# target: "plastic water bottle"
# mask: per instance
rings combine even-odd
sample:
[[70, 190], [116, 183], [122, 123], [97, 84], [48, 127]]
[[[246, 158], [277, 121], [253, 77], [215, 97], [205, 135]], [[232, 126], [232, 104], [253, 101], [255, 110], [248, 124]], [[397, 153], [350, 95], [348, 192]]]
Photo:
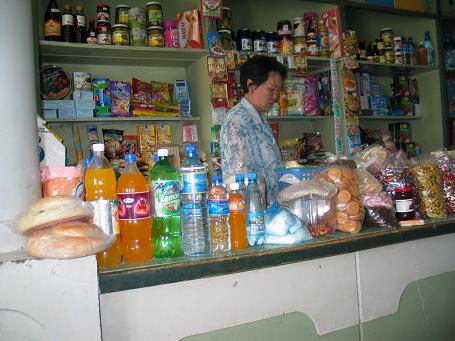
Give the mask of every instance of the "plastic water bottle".
[[194, 256], [208, 254], [210, 251], [210, 238], [208, 221], [207, 198], [207, 170], [200, 162], [197, 154], [195, 145], [191, 144], [186, 146], [186, 159], [179, 169], [180, 191], [180, 196], [182, 204], [181, 213], [181, 223], [183, 251], [185, 255]]
[[412, 65], [417, 65], [417, 52], [416, 47], [411, 36], [410, 38], [409, 36], [408, 40], [409, 58], [409, 64]]
[[235, 176], [236, 183], [240, 184], [239, 185], [239, 189], [240, 195], [241, 193], [244, 198], [246, 197], [246, 193], [245, 178], [244, 173], [236, 173]]
[[435, 65], [435, 55], [433, 45], [431, 41], [430, 34], [430, 32], [429, 31], [425, 31], [424, 46], [427, 51], [427, 64], [432, 66]]
[[257, 177], [255, 173], [249, 173], [248, 176], [247, 199], [246, 198], [247, 206], [247, 232], [248, 244], [251, 246], [261, 245], [264, 243], [265, 235], [265, 229], [264, 218], [265, 208], [261, 193], [259, 187], [257, 183]]
[[229, 215], [229, 196], [222, 184], [222, 176], [213, 176], [213, 184], [209, 191], [208, 200], [209, 223], [210, 227], [211, 243], [211, 249], [212, 253], [219, 253], [231, 250], [230, 249], [230, 238]]

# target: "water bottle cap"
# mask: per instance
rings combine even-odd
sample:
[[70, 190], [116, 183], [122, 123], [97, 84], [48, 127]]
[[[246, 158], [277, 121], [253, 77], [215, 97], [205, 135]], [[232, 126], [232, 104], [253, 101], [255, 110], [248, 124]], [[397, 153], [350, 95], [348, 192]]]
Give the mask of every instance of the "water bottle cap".
[[169, 153], [167, 149], [158, 149], [158, 157], [166, 157], [170, 154]]
[[235, 176], [235, 180], [238, 181], [244, 181], [245, 178], [244, 173], [236, 173]]
[[248, 173], [248, 180], [256, 180], [257, 178], [257, 177], [256, 173]]
[[104, 152], [104, 144], [100, 143], [96, 143], [98, 144], [93, 144], [92, 147], [93, 151], [96, 152]]
[[151, 154], [151, 155], [154, 162], [158, 162], [159, 161], [159, 157], [158, 154], [154, 153]]
[[89, 165], [92, 159], [90, 158], [84, 158], [83, 161], [84, 168], [87, 168]]
[[231, 184], [230, 185], [230, 190], [232, 191], [239, 190], [239, 184], [237, 183], [233, 183]]
[[186, 154], [191, 154], [196, 153], [196, 145], [192, 144], [188, 144], [187, 146], [186, 144]]
[[125, 162], [130, 163], [135, 163], [137, 158], [136, 159], [136, 154], [126, 154], [125, 157]]
[[213, 177], [213, 182], [215, 185], [222, 184], [222, 176], [216, 175], [214, 176]]

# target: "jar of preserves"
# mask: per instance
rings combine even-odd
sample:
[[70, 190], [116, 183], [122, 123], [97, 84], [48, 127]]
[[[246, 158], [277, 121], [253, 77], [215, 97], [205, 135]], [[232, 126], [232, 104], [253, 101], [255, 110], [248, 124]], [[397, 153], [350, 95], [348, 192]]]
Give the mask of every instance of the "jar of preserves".
[[305, 12], [304, 15], [304, 19], [306, 30], [307, 43], [309, 42], [308, 41], [313, 39], [317, 40], [318, 31], [317, 13], [315, 12]]
[[277, 27], [277, 31], [279, 36], [291, 36], [292, 34], [292, 26], [290, 21], [288, 20], [282, 20], [278, 22]]
[[395, 63], [395, 55], [393, 47], [387, 47], [383, 50], [385, 50], [385, 55], [386, 63], [392, 64]]
[[232, 24], [233, 26], [232, 18], [232, 14], [231, 9], [227, 7], [223, 7], [222, 9], [222, 13], [223, 13], [222, 19], [217, 19], [216, 22], [216, 26], [218, 31], [223, 30], [227, 30], [232, 31]]
[[319, 56], [319, 51], [318, 44], [316, 39], [308, 39], [306, 43], [307, 43], [307, 55], [310, 56]]
[[296, 37], [305, 37], [305, 25], [304, 20], [302, 17], [298, 17], [293, 19], [293, 36]]
[[265, 32], [262, 30], [255, 30], [252, 35], [253, 39], [253, 51], [256, 52], [261, 52], [265, 53], [267, 52], [267, 48], [266, 37]]
[[404, 64], [403, 56], [402, 52], [397, 52], [399, 51], [395, 52], [395, 64]]
[[115, 17], [115, 23], [118, 24], [122, 24], [127, 25], [129, 24], [128, 13], [128, 12], [130, 8], [129, 6], [124, 4], [121, 4], [116, 6]]
[[279, 53], [278, 33], [276, 32], [268, 32], [266, 33], [267, 53]]
[[112, 43], [113, 45], [122, 46], [128, 46], [129, 44], [129, 35], [128, 26], [124, 24], [117, 24], [112, 26]]
[[394, 40], [393, 42], [394, 37], [393, 32], [391, 28], [384, 28], [380, 30], [380, 37], [383, 42], [384, 42], [385, 47], [393, 47], [394, 45]]
[[279, 37], [279, 50], [281, 55], [284, 56], [288, 56], [293, 55], [294, 50], [293, 43], [293, 39], [291, 35], [283, 35]]
[[108, 5], [104, 4], [101, 4], [97, 5], [97, 19], [98, 25], [100, 21], [103, 22], [109, 22], [110, 24], [110, 8]]
[[96, 30], [97, 44], [102, 45], [111, 45], [112, 41], [111, 40], [111, 26], [109, 22], [107, 21], [98, 21], [98, 24]]
[[178, 48], [180, 47], [179, 42], [178, 30], [177, 26], [177, 22], [175, 20], [173, 21], [166, 21], [163, 23], [164, 29], [164, 38], [166, 47], [171, 48]]
[[294, 52], [295, 53], [304, 53], [307, 51], [307, 47], [306, 40], [304, 36], [294, 36], [293, 40]]
[[147, 36], [148, 46], [151, 47], [164, 47], [164, 43], [163, 28], [159, 26], [152, 26], [147, 29]]
[[248, 29], [240, 29], [237, 34], [237, 40], [238, 50], [241, 51], [252, 51], [252, 35], [250, 30]]
[[146, 12], [147, 26], [149, 27], [158, 26], [162, 27], [163, 23], [163, 16], [162, 7], [160, 2], [149, 2], [147, 3], [146, 4]]
[[402, 38], [401, 36], [398, 36], [394, 37], [394, 48], [395, 52], [403, 52], [403, 43]]
[[409, 220], [415, 218], [415, 215], [413, 199], [413, 192], [411, 186], [404, 186], [406, 187], [395, 188], [393, 200], [395, 205], [396, 212], [396, 216], [399, 221], [405, 220]]
[[233, 44], [232, 35], [231, 31], [227, 30], [219, 30], [218, 32], [220, 36], [222, 42], [223, 50], [232, 50], [233, 48]]

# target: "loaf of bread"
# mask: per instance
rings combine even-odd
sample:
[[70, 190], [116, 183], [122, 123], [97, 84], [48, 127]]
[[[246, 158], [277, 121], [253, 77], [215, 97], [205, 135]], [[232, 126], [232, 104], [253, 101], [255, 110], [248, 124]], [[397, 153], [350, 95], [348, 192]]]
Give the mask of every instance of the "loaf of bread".
[[72, 196], [56, 196], [43, 198], [34, 203], [30, 208], [19, 216], [16, 221], [16, 227], [17, 231], [23, 234], [28, 234], [36, 230], [53, 225], [64, 222], [76, 220], [87, 220], [91, 218], [93, 214], [92, 208], [90, 204], [86, 203], [79, 198]]
[[111, 238], [95, 225], [91, 223], [83, 221], [71, 221], [58, 224], [52, 227], [40, 229], [33, 232], [28, 236], [25, 247], [26, 252], [31, 256], [42, 258], [66, 259], [73, 258], [82, 257], [95, 254], [110, 247], [115, 238]]

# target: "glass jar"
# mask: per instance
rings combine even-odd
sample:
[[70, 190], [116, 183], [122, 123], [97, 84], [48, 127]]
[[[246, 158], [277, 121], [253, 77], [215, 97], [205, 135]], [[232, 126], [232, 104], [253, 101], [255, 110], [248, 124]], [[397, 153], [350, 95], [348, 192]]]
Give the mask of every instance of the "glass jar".
[[307, 47], [306, 40], [304, 36], [294, 36], [293, 39], [293, 43], [294, 53], [304, 53], [307, 51]]
[[110, 8], [108, 5], [104, 4], [101, 4], [97, 5], [97, 21], [99, 26], [99, 22], [109, 22], [110, 24]]
[[392, 64], [395, 63], [395, 55], [393, 47], [387, 47], [383, 50], [385, 50], [385, 55], [386, 63]]
[[117, 24], [112, 26], [112, 43], [113, 45], [122, 46], [128, 46], [129, 44], [129, 35], [128, 26], [124, 24]]
[[217, 19], [216, 22], [217, 31], [223, 30], [227, 30], [232, 31], [232, 14], [231, 9], [227, 7], [223, 7], [222, 9], [222, 13], [223, 13], [222, 19]]
[[129, 25], [128, 12], [130, 8], [129, 6], [124, 4], [121, 4], [116, 6], [115, 17], [115, 23], [118, 24], [122, 24]]
[[284, 35], [279, 37], [279, 50], [281, 55], [284, 56], [289, 56], [293, 54], [294, 50], [293, 43], [293, 39], [291, 35]]
[[149, 27], [158, 26], [162, 27], [163, 23], [163, 16], [162, 7], [160, 2], [149, 2], [147, 3], [146, 4], [146, 12], [147, 26]]
[[402, 52], [395, 52], [395, 64], [404, 64], [403, 56]]
[[163, 28], [159, 26], [152, 26], [147, 29], [147, 36], [148, 46], [151, 47], [164, 47], [164, 43]]
[[241, 51], [252, 51], [252, 35], [250, 30], [248, 29], [240, 29], [237, 34], [237, 42], [238, 50]]
[[384, 42], [385, 47], [393, 47], [394, 45], [394, 40], [393, 42], [394, 37], [393, 32], [391, 28], [384, 28], [380, 30], [380, 37], [383, 42]]
[[166, 47], [171, 48], [180, 48], [179, 41], [177, 22], [175, 21], [166, 21], [163, 23], [164, 29], [164, 38]]
[[291, 36], [292, 34], [292, 26], [290, 21], [288, 20], [282, 20], [277, 23], [277, 31], [279, 36]]
[[278, 33], [276, 32], [268, 32], [266, 33], [267, 53], [279, 53]]
[[265, 53], [267, 52], [267, 48], [266, 37], [265, 32], [262, 30], [255, 30], [253, 33], [252, 37], [253, 41], [253, 51], [256, 52], [261, 52]]
[[394, 48], [395, 52], [403, 52], [403, 41], [401, 36], [397, 36], [395, 37], [394, 38]]
[[293, 36], [296, 37], [305, 37], [305, 25], [304, 20], [302, 17], [298, 17], [293, 19]]
[[223, 50], [232, 50], [233, 48], [232, 34], [231, 31], [227, 30], [219, 30], [218, 32], [220, 36], [222, 42]]
[[99, 21], [96, 29], [97, 43], [97, 44], [102, 45], [111, 45], [112, 41], [111, 38], [111, 26], [109, 22], [107, 21]]
[[415, 218], [414, 206], [413, 199], [413, 192], [410, 186], [395, 188], [393, 200], [395, 205], [396, 212], [396, 216], [399, 221], [405, 220], [409, 220]]

